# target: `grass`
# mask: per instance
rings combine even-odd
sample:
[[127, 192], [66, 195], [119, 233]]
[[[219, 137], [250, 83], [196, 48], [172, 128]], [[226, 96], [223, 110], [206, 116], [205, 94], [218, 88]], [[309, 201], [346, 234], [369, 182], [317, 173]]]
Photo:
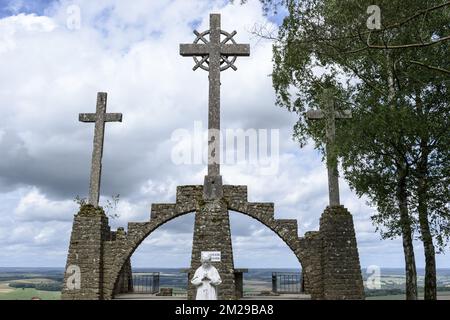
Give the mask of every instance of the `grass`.
[[10, 281], [8, 282], [20, 283], [25, 283], [23, 284], [31, 283], [29, 284], [47, 283], [54, 283], [55, 281], [50, 279], [44, 278], [34, 278], [30, 279], [21, 279]]
[[61, 292], [43, 291], [37, 290], [33, 288], [27, 288], [23, 289], [14, 289], [13, 291], [2, 293], [0, 293], [0, 300], [31, 300], [33, 297], [37, 297], [43, 300], [60, 300], [61, 296]]
[[[33, 288], [24, 288], [26, 289], [18, 288], [13, 288], [9, 286], [9, 282], [0, 282], [0, 300], [30, 300], [35, 297], [39, 298], [43, 300], [61, 300], [61, 292], [55, 291], [47, 291], [37, 290]], [[36, 280], [39, 282], [48, 281], [52, 281], [47, 279], [33, 279], [33, 281]], [[26, 282], [30, 282], [30, 280], [26, 280]], [[22, 279], [18, 281], [23, 281]]]
[[[368, 297], [365, 299], [370, 300], [404, 300], [406, 299], [405, 294], [401, 294], [397, 295], [379, 296]], [[450, 291], [438, 291], [437, 294], [437, 299], [440, 300], [450, 300]], [[423, 292], [419, 292], [419, 300], [423, 300]]]

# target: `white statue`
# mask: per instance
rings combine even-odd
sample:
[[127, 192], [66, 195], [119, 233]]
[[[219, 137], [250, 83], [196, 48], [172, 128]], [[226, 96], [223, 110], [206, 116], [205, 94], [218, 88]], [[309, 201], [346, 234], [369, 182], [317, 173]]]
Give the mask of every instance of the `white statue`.
[[222, 281], [219, 274], [217, 270], [211, 263], [211, 255], [206, 255], [201, 257], [202, 264], [195, 272], [194, 276], [190, 282], [197, 287], [196, 300], [217, 300], [217, 291], [216, 287], [220, 285]]

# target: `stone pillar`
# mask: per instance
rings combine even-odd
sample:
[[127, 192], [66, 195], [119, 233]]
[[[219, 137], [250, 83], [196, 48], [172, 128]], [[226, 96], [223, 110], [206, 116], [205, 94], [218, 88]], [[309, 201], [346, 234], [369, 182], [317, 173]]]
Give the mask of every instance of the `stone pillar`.
[[244, 294], [244, 278], [243, 280], [244, 275], [242, 274], [247, 273], [248, 273], [248, 269], [235, 269], [234, 276], [235, 274], [235, 296], [237, 300], [243, 298]]
[[62, 293], [62, 300], [98, 300], [103, 299], [103, 241], [107, 240], [110, 235], [110, 229], [108, 224], [108, 220], [102, 208], [96, 208], [90, 205], [81, 207], [79, 212], [74, 218], [72, 231]]
[[304, 258], [302, 261], [302, 273], [305, 293], [311, 295], [311, 298], [315, 300], [319, 299], [323, 299], [323, 280], [322, 257], [322, 239], [320, 233], [316, 231], [305, 232], [305, 237], [300, 239], [300, 245], [302, 249]]
[[323, 283], [323, 298], [331, 300], [352, 299], [364, 299], [364, 290], [360, 264], [356, 240], [352, 216], [347, 209], [342, 206], [334, 206], [332, 207], [327, 207], [320, 220], [320, 236], [322, 240], [322, 261]]
[[118, 280], [116, 286], [114, 290], [114, 295], [118, 294], [125, 293], [133, 292], [133, 282], [132, 271], [131, 262], [129, 258], [124, 265], [119, 275], [119, 279]]
[[191, 268], [189, 273], [188, 296], [189, 300], [195, 299], [196, 289], [190, 282], [196, 270], [201, 264], [201, 251], [221, 251], [221, 262], [214, 262], [212, 263], [217, 269], [222, 279], [222, 283], [219, 287], [218, 292], [218, 298], [222, 300], [231, 300], [236, 299], [235, 289], [234, 268], [229, 217], [227, 205], [223, 199], [217, 200], [206, 200], [196, 213], [195, 220], [191, 261]]

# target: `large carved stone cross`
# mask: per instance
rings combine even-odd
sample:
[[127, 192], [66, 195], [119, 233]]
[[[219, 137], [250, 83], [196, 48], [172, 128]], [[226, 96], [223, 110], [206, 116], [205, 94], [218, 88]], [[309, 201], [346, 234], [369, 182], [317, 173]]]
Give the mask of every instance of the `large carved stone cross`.
[[334, 100], [332, 99], [331, 92], [332, 91], [326, 90], [324, 94], [325, 110], [311, 110], [307, 112], [307, 119], [312, 120], [325, 119], [326, 125], [326, 153], [328, 177], [329, 199], [330, 206], [340, 206], [339, 184], [338, 177], [339, 177], [338, 170], [337, 157], [335, 145], [335, 137], [336, 133], [335, 124], [336, 119], [343, 119], [352, 117], [350, 110], [338, 111], [335, 110]]
[[[237, 44], [233, 38], [236, 34], [236, 30], [230, 34], [221, 29], [221, 19], [220, 14], [210, 14], [210, 30], [200, 33], [194, 30], [194, 33], [197, 37], [193, 44], [180, 44], [180, 54], [185, 57], [194, 57], [195, 64], [194, 71], [200, 68], [209, 72], [209, 102], [208, 125], [208, 174], [205, 178], [205, 192], [204, 196], [209, 199], [214, 199], [222, 197], [222, 182], [220, 174], [220, 72], [231, 68], [235, 70], [237, 69], [234, 64], [238, 56], [250, 56], [250, 48], [249, 44]], [[205, 38], [209, 35], [209, 39]]]
[[105, 125], [106, 122], [122, 122], [122, 113], [106, 113], [107, 99], [107, 93], [99, 92], [97, 98], [96, 113], [89, 113], [79, 114], [79, 121], [91, 123], [95, 123], [95, 129], [93, 145], [92, 161], [90, 179], [89, 204], [98, 207], [100, 191], [102, 161], [104, 137]]

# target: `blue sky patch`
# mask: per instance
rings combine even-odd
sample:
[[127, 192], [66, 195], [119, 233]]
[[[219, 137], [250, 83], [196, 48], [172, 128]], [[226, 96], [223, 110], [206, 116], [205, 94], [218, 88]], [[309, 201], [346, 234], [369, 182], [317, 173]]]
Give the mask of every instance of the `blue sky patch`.
[[54, 3], [59, 2], [56, 0], [35, 0], [31, 1], [27, 0], [0, 0], [0, 18], [15, 15], [22, 13], [30, 14], [34, 13], [38, 15], [43, 15], [48, 7]]
[[192, 21], [189, 23], [189, 27], [190, 26], [192, 30], [197, 30], [199, 27], [202, 21], [202, 19], [196, 19]]

